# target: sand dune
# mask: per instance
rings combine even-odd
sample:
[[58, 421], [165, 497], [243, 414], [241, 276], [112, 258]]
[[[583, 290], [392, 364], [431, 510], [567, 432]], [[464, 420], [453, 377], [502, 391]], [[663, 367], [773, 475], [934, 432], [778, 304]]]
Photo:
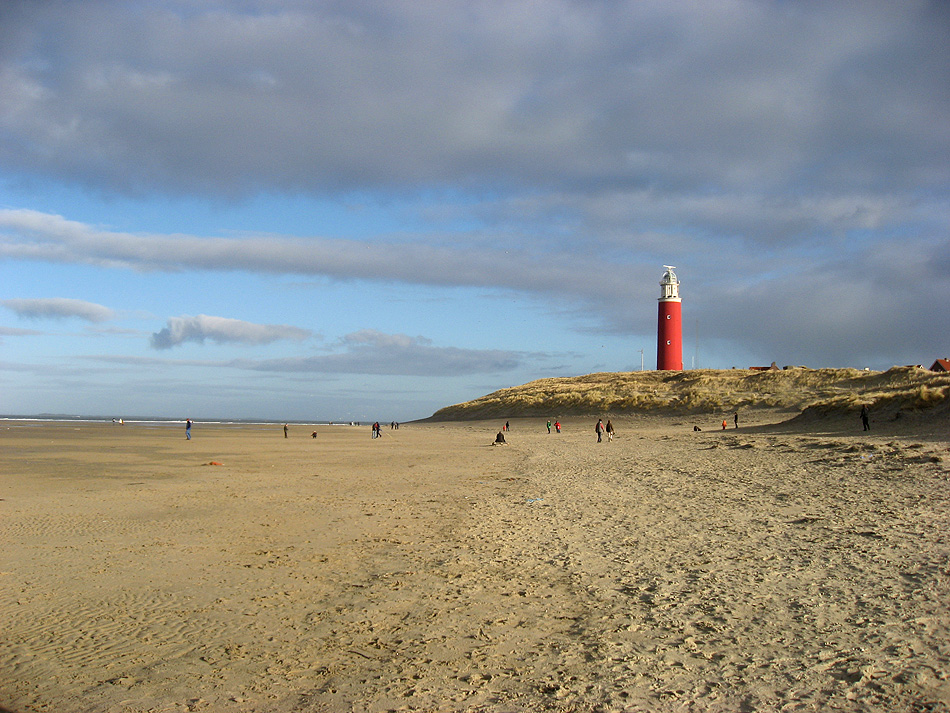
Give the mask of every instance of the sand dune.
[[904, 422], [876, 421], [865, 435], [856, 419], [822, 422], [822, 430], [752, 410], [746, 427], [721, 431], [714, 415], [616, 419], [617, 439], [598, 444], [589, 419], [564, 419], [565, 433], [549, 435], [541, 420], [513, 420], [508, 447], [491, 447], [499, 422], [409, 425], [373, 441], [367, 428], [294, 429], [286, 440], [279, 428], [197, 425], [189, 443], [177, 427], [13, 423], [0, 431], [0, 619], [0, 708], [27, 711], [581, 711], [937, 711], [950, 706], [950, 454], [937, 426], [919, 439]]
[[950, 375], [913, 367], [896, 367], [884, 372], [861, 371], [854, 369], [819, 369], [791, 368], [776, 371], [724, 370], [650, 371], [592, 374], [574, 377], [543, 379], [491, 393], [472, 401], [439, 409], [429, 420], [452, 421], [489, 418], [532, 417], [541, 418], [608, 414], [615, 416], [649, 413], [730, 414], [735, 410], [762, 409], [769, 410], [782, 409], [796, 413], [808, 410], [813, 415], [838, 415], [859, 410], [862, 404], [868, 404], [877, 411], [879, 419], [885, 414], [892, 419], [905, 415], [935, 410], [945, 417], [950, 407]]

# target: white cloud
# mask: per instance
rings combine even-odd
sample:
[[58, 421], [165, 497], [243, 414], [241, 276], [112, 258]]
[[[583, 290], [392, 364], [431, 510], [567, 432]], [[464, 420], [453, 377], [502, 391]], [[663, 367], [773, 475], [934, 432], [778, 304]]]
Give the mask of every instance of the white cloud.
[[[0, 257], [92, 265], [148, 271], [208, 270], [325, 276], [341, 279], [363, 279], [427, 285], [498, 287], [522, 291], [585, 292], [591, 283], [584, 276], [584, 269], [601, 272], [600, 265], [585, 262], [579, 255], [548, 255], [497, 246], [492, 250], [468, 250], [426, 244], [424, 235], [415, 243], [370, 243], [340, 239], [267, 236], [239, 238], [214, 238], [195, 236], [140, 235], [112, 232], [36, 211], [0, 209]], [[610, 282], [611, 277], [600, 273], [598, 283]]]
[[[679, 211], [687, 225], [675, 231], [601, 231], [603, 237], [562, 253], [504, 243], [490, 249], [425, 244], [425, 234], [415, 242], [390, 243], [286, 236], [220, 238], [180, 235], [142, 235], [114, 232], [30, 210], [0, 210], [0, 255], [148, 271], [210, 270], [321, 276], [432, 286], [495, 288], [537, 297], [548, 309], [572, 315], [581, 330], [647, 335], [655, 330], [650, 303], [657, 295], [660, 265], [667, 260], [680, 267], [684, 300], [684, 325], [701, 323], [703, 332], [772, 358], [809, 364], [852, 363], [849, 354], [861, 354], [860, 362], [883, 366], [904, 361], [909, 345], [925, 353], [946, 351], [942, 335], [950, 331], [949, 316], [933, 313], [929, 305], [950, 293], [948, 244], [935, 238], [945, 229], [946, 215], [925, 213], [910, 220], [914, 208], [898, 201], [889, 204], [861, 196], [773, 206], [773, 220], [786, 225], [796, 239], [783, 239], [780, 229], [750, 250], [750, 241], [736, 225], [746, 220], [750, 231], [758, 216], [764, 225], [771, 208], [751, 199], [731, 198], [677, 201], [665, 195], [653, 205], [646, 194], [630, 196], [632, 209], [615, 195], [611, 209], [633, 221], [636, 210], [657, 215], [657, 224], [673, 224]], [[356, 332], [345, 339], [346, 353], [259, 364], [255, 368], [382, 373], [388, 368], [422, 374], [425, 367], [407, 366], [404, 356], [418, 350], [417, 365], [433, 359], [433, 373], [449, 373], [452, 358], [460, 371], [504, 370], [518, 357], [507, 352], [427, 351], [422, 341], [403, 346], [399, 359], [376, 358], [399, 344], [385, 344], [383, 338]], [[235, 320], [226, 328], [179, 316], [152, 337], [152, 346], [161, 349], [203, 339], [249, 343], [304, 338], [290, 327], [251, 325]], [[718, 220], [722, 231], [712, 243], [699, 225], [714, 226]], [[921, 234], [894, 242], [890, 236], [897, 231]], [[834, 293], [845, 296], [864, 295], [860, 303], [845, 299], [832, 299]], [[360, 340], [372, 341], [372, 349], [361, 350]], [[549, 198], [548, 208], [557, 213], [556, 198]], [[541, 198], [531, 210], [544, 213]], [[387, 340], [411, 339], [392, 334]]]
[[43, 318], [54, 319], [76, 318], [92, 322], [103, 322], [115, 318], [115, 312], [109, 308], [101, 305], [76, 299], [62, 298], [43, 298], [41, 299], [12, 299], [2, 300], [2, 304], [22, 317], [37, 319]]
[[168, 349], [186, 342], [195, 342], [201, 344], [208, 340], [219, 343], [237, 343], [259, 345], [287, 339], [301, 341], [312, 335], [310, 331], [286, 325], [261, 325], [235, 319], [203, 315], [193, 317], [187, 316], [169, 318], [168, 326], [151, 336], [150, 345], [156, 349]]

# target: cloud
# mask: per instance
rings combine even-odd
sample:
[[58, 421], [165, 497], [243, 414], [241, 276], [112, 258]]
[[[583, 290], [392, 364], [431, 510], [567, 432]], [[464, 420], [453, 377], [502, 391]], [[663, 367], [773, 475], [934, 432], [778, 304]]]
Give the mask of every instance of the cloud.
[[43, 333], [33, 330], [4, 327], [0, 326], [0, 337], [5, 336], [37, 336]]
[[527, 356], [538, 357], [542, 355], [500, 350], [485, 350], [435, 346], [430, 339], [420, 336], [413, 337], [402, 334], [390, 334], [368, 329], [345, 335], [325, 354], [308, 357], [271, 359], [197, 360], [184, 360], [118, 355], [97, 355], [80, 357], [88, 360], [139, 367], [204, 367], [217, 369], [230, 368], [255, 371], [294, 374], [353, 374], [395, 376], [424, 376], [449, 377], [502, 372], [519, 368]]
[[372, 330], [363, 330], [344, 336], [339, 343], [340, 352], [310, 357], [252, 361], [242, 360], [231, 362], [234, 367], [262, 371], [317, 373], [333, 373], [445, 377], [511, 371], [520, 365], [524, 355], [512, 351], [465, 349], [450, 347], [435, 347], [429, 339], [398, 334], [387, 334]]
[[[638, 231], [605, 230], [602, 238], [575, 245], [573, 253], [545, 245], [526, 246], [502, 241], [489, 249], [426, 243], [427, 235], [392, 243], [273, 235], [221, 238], [181, 235], [144, 235], [115, 232], [33, 210], [0, 210], [0, 256], [101, 265], [115, 269], [241, 271], [451, 287], [472, 287], [513, 291], [539, 299], [548, 309], [572, 316], [579, 330], [648, 335], [655, 330], [653, 303], [663, 262], [680, 266], [686, 329], [728, 340], [765, 358], [804, 364], [867, 363], [879, 367], [907, 360], [908, 344], [925, 353], [946, 351], [940, 335], [950, 332], [948, 317], [932, 313], [931, 304], [950, 294], [950, 254], [945, 211], [916, 213], [908, 203], [870, 205], [869, 200], [835, 201], [830, 198], [791, 210], [774, 209], [774, 217], [798, 238], [783, 240], [780, 228], [752, 250], [744, 229], [752, 230], [757, 216], [767, 225], [768, 207], [744, 199], [683, 201], [683, 227]], [[617, 223], [635, 219], [634, 209], [658, 216], [657, 225], [673, 225], [678, 209], [672, 197], [658, 197], [654, 206], [645, 194], [625, 206], [616, 194], [603, 200], [598, 210], [615, 211]], [[350, 343], [351, 353], [266, 365], [270, 368], [346, 371], [366, 360], [361, 368], [384, 374], [386, 369]], [[187, 340], [240, 338], [249, 344], [262, 337], [239, 329], [213, 336], [200, 325], [172, 323], [151, 338], [154, 348], [167, 348]], [[456, 353], [461, 369], [478, 369], [486, 354]], [[539, 198], [530, 210], [558, 212], [555, 197]], [[701, 223], [714, 233], [717, 216], [722, 230], [711, 242]], [[476, 356], [471, 367], [461, 366], [465, 358]], [[849, 299], [855, 295], [866, 295], [859, 303]], [[513, 202], [504, 209], [516, 213]], [[583, 221], [597, 226], [595, 217]], [[502, 351], [502, 361], [513, 356]]]
[[37, 319], [56, 319], [77, 318], [91, 322], [102, 322], [115, 318], [115, 311], [101, 305], [76, 299], [60, 298], [46, 298], [44, 299], [9, 299], [0, 301], [5, 306], [22, 317]]
[[264, 0], [178, 9], [175, 3], [135, 4], [91, 0], [87, 2], [21, 3], [4, 18], [4, 47], [0, 54], [0, 157], [9, 168], [122, 192], [161, 191], [231, 196], [271, 189], [319, 193], [438, 185], [584, 187], [618, 185], [697, 190], [713, 185], [780, 190], [808, 185], [814, 192], [878, 189], [882, 180], [908, 188], [944, 175], [950, 139], [943, 128], [948, 104], [947, 5], [941, 2], [836, 4], [733, 0], [708, 4], [650, 2], [516, 1], [503, 4], [421, 2], [274, 3]]
[[94, 354], [90, 355], [77, 355], [77, 359], [87, 361], [134, 367], [138, 369], [144, 368], [165, 367], [179, 368], [183, 366], [196, 367], [220, 368], [229, 366], [229, 360], [183, 359], [111, 354]]
[[[34, 210], [0, 210], [0, 258], [143, 271], [234, 271], [520, 292], [573, 316], [584, 329], [651, 334], [658, 271], [665, 262], [677, 265], [684, 283], [684, 317], [744, 348], [808, 363], [847, 362], [856, 345], [871, 345], [880, 364], [914, 350], [944, 351], [948, 317], [931, 306], [950, 300], [948, 280], [950, 61], [946, 40], [950, 5], [940, 1], [846, 3], [733, 0], [705, 4], [649, 1], [525, 0], [497, 3], [373, 2], [128, 3], [58, 1], [0, 4], [0, 160], [10, 181], [50, 181], [106, 195], [183, 196], [197, 201], [280, 195], [401, 203], [429, 230], [362, 240], [286, 235], [203, 236], [124, 233]], [[384, 352], [384, 345], [350, 345], [332, 358]], [[925, 280], [908, 277], [905, 263], [915, 255], [931, 271]]]
[[[0, 209], [0, 257], [93, 265], [147, 271], [210, 270], [324, 276], [340, 279], [363, 279], [427, 285], [495, 287], [532, 292], [589, 291], [591, 282], [584, 277], [584, 269], [599, 273], [599, 283], [611, 283], [611, 276], [603, 274], [602, 267], [575, 254], [548, 254], [497, 245], [491, 250], [472, 250], [426, 244], [424, 235], [416, 242], [371, 243], [349, 240], [266, 235], [242, 238], [220, 238], [179, 235], [141, 235], [108, 231], [58, 216], [25, 209]], [[625, 281], [617, 275], [615, 285], [620, 286]]]
[[0, 345], [4, 344], [4, 337], [40, 336], [42, 333], [34, 330], [30, 330], [4, 327], [0, 326]]
[[203, 315], [192, 317], [186, 316], [169, 318], [167, 327], [152, 335], [150, 342], [153, 349], [169, 349], [187, 342], [203, 344], [206, 339], [219, 343], [238, 343], [256, 345], [265, 344], [284, 339], [301, 341], [313, 335], [310, 331], [286, 325], [261, 325], [235, 319]]

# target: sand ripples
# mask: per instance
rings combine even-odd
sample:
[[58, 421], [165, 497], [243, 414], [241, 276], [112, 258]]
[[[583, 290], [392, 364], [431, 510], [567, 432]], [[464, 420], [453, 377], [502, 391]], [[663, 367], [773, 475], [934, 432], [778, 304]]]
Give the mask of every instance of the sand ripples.
[[[159, 477], [57, 484], [54, 492], [32, 492], [21, 483], [5, 501], [0, 533], [12, 557], [0, 569], [0, 612], [7, 630], [0, 652], [3, 704], [20, 711], [254, 711], [273, 713], [332, 711], [678, 711], [939, 710], [950, 702], [950, 495], [944, 445], [770, 434], [698, 433], [672, 426], [621, 425], [615, 442], [595, 444], [591, 428], [568, 428], [559, 436], [517, 424], [506, 448], [490, 448], [491, 434], [472, 426], [405, 428], [377, 442], [342, 431], [319, 443], [224, 439], [196, 457], [184, 450]], [[208, 458], [222, 458], [221, 469], [199, 468]]]

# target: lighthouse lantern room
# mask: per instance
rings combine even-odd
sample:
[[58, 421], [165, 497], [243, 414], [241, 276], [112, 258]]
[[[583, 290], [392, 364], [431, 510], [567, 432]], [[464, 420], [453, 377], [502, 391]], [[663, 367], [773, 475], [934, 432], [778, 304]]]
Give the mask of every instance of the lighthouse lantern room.
[[679, 294], [679, 281], [674, 271], [674, 266], [665, 266], [665, 272], [660, 282], [661, 290], [658, 306], [657, 353], [657, 370], [682, 370], [682, 334], [681, 301]]

